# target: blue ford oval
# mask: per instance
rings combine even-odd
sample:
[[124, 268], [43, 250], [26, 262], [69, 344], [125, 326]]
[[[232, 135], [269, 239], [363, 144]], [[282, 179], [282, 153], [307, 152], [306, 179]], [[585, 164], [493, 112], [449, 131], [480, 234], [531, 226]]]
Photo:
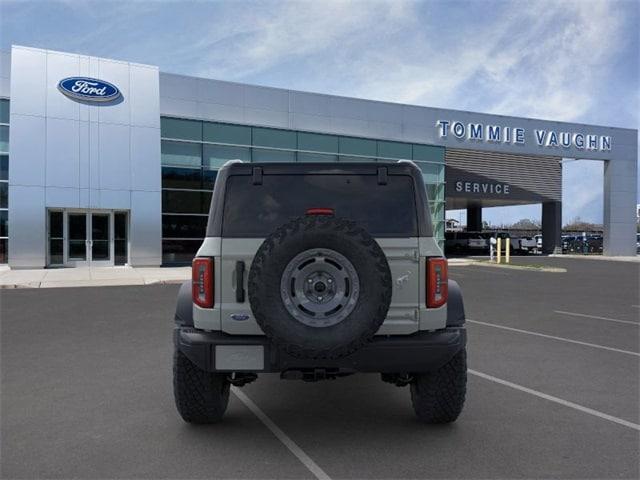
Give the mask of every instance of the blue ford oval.
[[71, 98], [88, 101], [97, 102], [106, 102], [114, 100], [120, 97], [121, 93], [119, 89], [114, 85], [108, 82], [94, 78], [84, 77], [69, 77], [61, 80], [58, 84], [58, 89], [65, 95]]

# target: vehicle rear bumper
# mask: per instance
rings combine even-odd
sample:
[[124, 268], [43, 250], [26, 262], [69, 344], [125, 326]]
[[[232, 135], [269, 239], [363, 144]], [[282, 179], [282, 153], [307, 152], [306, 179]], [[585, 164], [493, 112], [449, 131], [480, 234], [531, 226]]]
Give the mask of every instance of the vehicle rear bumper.
[[249, 336], [231, 335], [220, 332], [208, 332], [188, 327], [177, 326], [174, 330], [174, 339], [176, 347], [202, 370], [211, 371], [282, 372], [290, 370], [324, 370], [334, 372], [360, 372], [407, 373], [433, 371], [445, 364], [466, 345], [466, 331], [464, 327], [453, 327], [431, 332], [419, 332], [411, 335], [377, 336], [369, 343], [350, 355], [336, 359], [302, 359], [290, 355], [270, 342], [266, 336]]

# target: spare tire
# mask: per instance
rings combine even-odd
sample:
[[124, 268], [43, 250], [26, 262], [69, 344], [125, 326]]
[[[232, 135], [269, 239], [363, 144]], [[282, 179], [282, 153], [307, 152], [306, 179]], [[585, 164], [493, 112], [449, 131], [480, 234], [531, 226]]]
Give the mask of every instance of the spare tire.
[[280, 227], [265, 239], [255, 256], [250, 269], [248, 288], [250, 305], [257, 322], [265, 333], [277, 346], [293, 356], [304, 358], [337, 358], [355, 351], [371, 339], [385, 319], [391, 302], [392, 288], [390, 269], [383, 251], [372, 236], [363, 228], [352, 221], [328, 216], [306, 216], [295, 219]]

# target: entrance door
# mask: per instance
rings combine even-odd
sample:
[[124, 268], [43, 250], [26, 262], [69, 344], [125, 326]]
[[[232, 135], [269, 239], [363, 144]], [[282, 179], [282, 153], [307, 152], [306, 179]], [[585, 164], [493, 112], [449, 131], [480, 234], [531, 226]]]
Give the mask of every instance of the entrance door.
[[89, 239], [90, 255], [90, 261], [93, 266], [106, 266], [113, 265], [112, 252], [111, 229], [113, 215], [110, 211], [109, 213], [92, 213], [89, 215], [91, 238]]
[[103, 211], [49, 210], [48, 215], [48, 242], [47, 253], [49, 266], [66, 266], [70, 267], [91, 266], [102, 266], [125, 265], [128, 260], [128, 212], [122, 211]]
[[89, 245], [88, 230], [88, 217], [86, 213], [77, 213], [67, 212], [67, 252], [65, 264], [69, 266], [88, 266], [89, 262], [87, 249]]

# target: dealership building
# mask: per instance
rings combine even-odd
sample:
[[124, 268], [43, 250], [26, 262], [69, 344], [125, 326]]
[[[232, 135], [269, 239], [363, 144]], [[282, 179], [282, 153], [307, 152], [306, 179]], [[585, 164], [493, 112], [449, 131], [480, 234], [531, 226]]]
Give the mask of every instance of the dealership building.
[[158, 266], [189, 262], [203, 238], [217, 170], [231, 158], [249, 162], [293, 162], [414, 161], [423, 172], [436, 236], [444, 242], [445, 209], [466, 209], [468, 230], [481, 230], [483, 207], [542, 204], [543, 251], [551, 254], [560, 247], [562, 208], [562, 160], [568, 158], [604, 161], [604, 253], [608, 255], [636, 255], [637, 130], [504, 116], [391, 103], [280, 89], [165, 73], [154, 66], [13, 45], [11, 51], [0, 52], [0, 262], [15, 268], [102, 265]]

